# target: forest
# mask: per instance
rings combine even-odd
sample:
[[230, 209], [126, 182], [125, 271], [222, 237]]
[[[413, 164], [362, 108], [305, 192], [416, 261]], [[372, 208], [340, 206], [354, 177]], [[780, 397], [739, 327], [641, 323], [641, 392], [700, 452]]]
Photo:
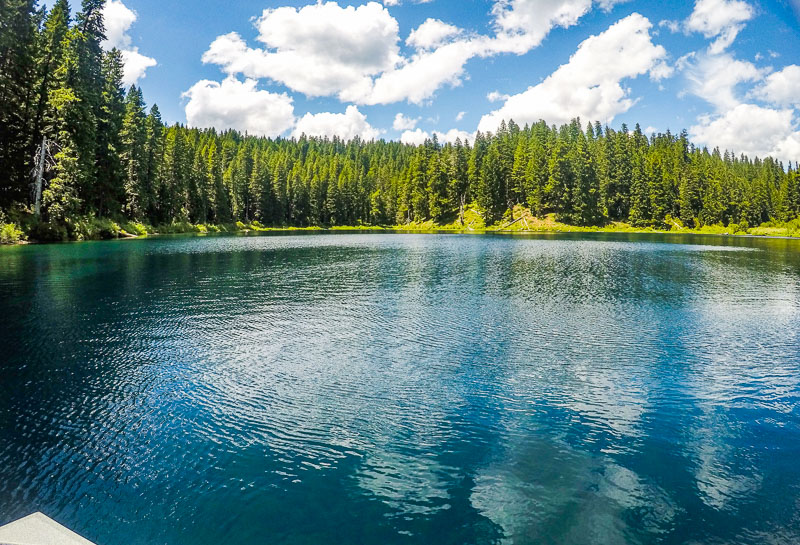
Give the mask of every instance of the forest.
[[[601, 226], [618, 223], [662, 229], [736, 225], [737, 231], [768, 223], [787, 223], [800, 216], [800, 175], [797, 164], [747, 157], [727, 151], [694, 147], [685, 132], [645, 135], [639, 126], [615, 128], [577, 120], [557, 128], [542, 121], [521, 127], [512, 120], [502, 123], [495, 133], [476, 133], [473, 142], [439, 143], [435, 137], [419, 146], [390, 142], [316, 138], [270, 139], [237, 132], [164, 125], [157, 106], [148, 107], [140, 87], [122, 88], [123, 62], [120, 51], [104, 51], [103, 0], [83, 0], [80, 12], [72, 14], [67, 0], [58, 0], [48, 12], [31, 0], [5, 0], [0, 7], [0, 222], [4, 239], [65, 240], [92, 237], [108, 223], [147, 226], [239, 224], [276, 227], [339, 226], [400, 226], [432, 221], [436, 224], [462, 222], [465, 209], [478, 210], [488, 226], [501, 221], [521, 204], [537, 217], [552, 215], [560, 222], [581, 226]], [[45, 158], [40, 216], [34, 214], [34, 175], [40, 156]], [[49, 142], [44, 154], [40, 153], [43, 140]]]

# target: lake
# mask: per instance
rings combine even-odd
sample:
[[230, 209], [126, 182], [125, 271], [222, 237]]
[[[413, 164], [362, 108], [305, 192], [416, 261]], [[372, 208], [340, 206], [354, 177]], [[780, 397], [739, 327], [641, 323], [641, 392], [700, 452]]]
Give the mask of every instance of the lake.
[[739, 544], [800, 542], [800, 241], [669, 235], [580, 234], [522, 235], [287, 234], [260, 236], [159, 237], [142, 240], [0, 248], [0, 525], [39, 510], [101, 545], [310, 544]]

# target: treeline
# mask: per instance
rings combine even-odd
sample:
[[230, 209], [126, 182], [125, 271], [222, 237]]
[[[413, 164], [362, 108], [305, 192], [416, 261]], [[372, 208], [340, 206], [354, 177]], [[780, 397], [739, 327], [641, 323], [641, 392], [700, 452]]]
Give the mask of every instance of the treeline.
[[175, 222], [207, 223], [252, 222], [277, 226], [400, 224], [433, 220], [439, 223], [456, 222], [466, 206], [477, 203], [488, 223], [499, 220], [519, 203], [529, 207], [536, 216], [555, 213], [560, 221], [585, 226], [618, 221], [640, 226], [669, 227], [676, 222], [692, 227], [713, 224], [757, 225], [771, 220], [787, 221], [800, 216], [800, 173], [770, 158], [764, 160], [693, 147], [685, 133], [645, 136], [639, 128], [615, 130], [597, 123], [584, 128], [578, 120], [558, 128], [542, 122], [521, 128], [512, 121], [502, 124], [494, 134], [477, 134], [473, 142], [440, 143], [434, 138], [417, 147], [392, 142], [309, 138], [267, 139], [237, 133], [164, 126], [155, 105], [148, 112], [140, 88], [122, 89], [123, 62], [119, 51], [103, 52], [102, 0], [83, 0], [81, 11], [73, 18], [67, 0], [58, 0], [49, 12], [37, 9], [34, 1], [7, 0], [0, 8], [0, 215], [30, 218], [32, 173], [37, 147], [44, 137], [53, 142], [51, 168], [46, 172], [41, 221], [34, 223], [34, 237], [53, 238], [70, 237], [76, 218], [101, 217], [160, 225]]

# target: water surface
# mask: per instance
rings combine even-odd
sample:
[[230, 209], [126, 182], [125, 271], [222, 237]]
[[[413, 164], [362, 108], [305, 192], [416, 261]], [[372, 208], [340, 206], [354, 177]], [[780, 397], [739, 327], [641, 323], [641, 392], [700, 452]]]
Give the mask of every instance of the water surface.
[[679, 544], [800, 543], [800, 241], [652, 235], [596, 235], [488, 236], [365, 234], [224, 236], [0, 248], [0, 524], [40, 510], [102, 545], [309, 544]]

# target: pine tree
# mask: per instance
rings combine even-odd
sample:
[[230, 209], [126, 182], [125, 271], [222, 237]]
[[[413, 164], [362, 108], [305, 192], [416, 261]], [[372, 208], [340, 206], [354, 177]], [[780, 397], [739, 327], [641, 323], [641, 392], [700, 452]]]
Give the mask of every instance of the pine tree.
[[49, 223], [52, 229], [63, 229], [67, 221], [78, 213], [81, 205], [81, 194], [87, 174], [80, 164], [80, 150], [75, 137], [76, 121], [79, 116], [78, 105], [80, 100], [72, 86], [77, 79], [78, 59], [75, 46], [76, 32], [72, 28], [64, 38], [64, 44], [60, 62], [54, 73], [54, 87], [50, 92], [48, 98], [48, 110], [52, 114], [48, 121], [49, 131], [55, 135], [55, 174], [44, 189], [42, 195], [43, 219]]
[[124, 172], [125, 210], [128, 216], [137, 219], [143, 219], [150, 208], [151, 195], [147, 186], [147, 130], [145, 108], [140, 90], [135, 86], [131, 86], [125, 101], [125, 113], [120, 134], [122, 150], [120, 156]]
[[36, 108], [34, 91], [37, 73], [36, 67], [37, 31], [39, 15], [36, 10], [36, 2], [32, 0], [4, 0], [0, 5], [0, 208], [9, 207], [12, 203], [25, 201], [28, 193], [28, 173], [31, 167], [35, 146], [32, 121]]
[[39, 55], [37, 59], [37, 76], [35, 96], [36, 100], [36, 108], [33, 126], [33, 138], [36, 143], [41, 142], [43, 135], [52, 141], [57, 137], [56, 114], [50, 101], [52, 93], [63, 86], [64, 82], [59, 80], [59, 68], [62, 64], [65, 49], [69, 47], [69, 40], [70, 10], [68, 0], [57, 0], [53, 7], [46, 16], [43, 29], [39, 39]]
[[453, 206], [457, 206], [459, 211], [459, 219], [462, 224], [464, 223], [464, 213], [468, 198], [469, 180], [469, 170], [468, 159], [469, 149], [463, 145], [459, 139], [457, 139], [450, 154], [450, 161], [448, 167], [450, 204]]
[[72, 42], [76, 63], [75, 76], [70, 83], [78, 100], [74, 105], [72, 124], [72, 135], [77, 153], [78, 167], [80, 171], [81, 192], [85, 195], [92, 195], [96, 193], [93, 187], [97, 180], [97, 164], [103, 162], [113, 162], [102, 157], [109, 151], [98, 146], [97, 121], [102, 117], [103, 95], [103, 51], [100, 44], [105, 38], [105, 31], [102, 10], [106, 0], [83, 0], [81, 12], [77, 16], [76, 27], [72, 29], [74, 34]]
[[581, 134], [578, 140], [573, 166], [576, 176], [576, 183], [572, 197], [572, 219], [576, 224], [585, 226], [600, 225], [603, 218], [600, 207], [600, 195], [599, 180], [595, 160], [585, 139]]
[[500, 147], [496, 140], [490, 144], [485, 158], [482, 163], [481, 171], [475, 193], [477, 202], [484, 210], [486, 223], [488, 225], [500, 219], [507, 207], [505, 199], [504, 169], [500, 153]]
[[549, 169], [550, 175], [545, 189], [548, 199], [559, 218], [570, 222], [573, 216], [573, 193], [575, 186], [575, 179], [573, 167], [569, 154], [570, 149], [566, 140], [559, 137], [549, 159]]
[[451, 211], [450, 204], [447, 193], [448, 185], [448, 179], [444, 164], [440, 154], [434, 154], [428, 165], [427, 176], [428, 207], [431, 219], [438, 223], [442, 223]]
[[165, 131], [158, 105], [153, 105], [146, 119], [146, 130], [144, 186], [146, 191], [149, 196], [146, 214], [148, 218], [157, 218], [159, 207], [159, 197], [162, 191], [161, 169], [159, 167], [163, 160], [165, 145]]
[[125, 179], [121, 161], [123, 121], [126, 113], [125, 93], [122, 87], [124, 64], [121, 53], [115, 49], [105, 55], [103, 59], [103, 83], [102, 102], [97, 129], [97, 178], [93, 188], [92, 203], [99, 215], [118, 214], [122, 208], [121, 204], [124, 200], [124, 194], [119, 190], [124, 187]]

